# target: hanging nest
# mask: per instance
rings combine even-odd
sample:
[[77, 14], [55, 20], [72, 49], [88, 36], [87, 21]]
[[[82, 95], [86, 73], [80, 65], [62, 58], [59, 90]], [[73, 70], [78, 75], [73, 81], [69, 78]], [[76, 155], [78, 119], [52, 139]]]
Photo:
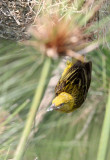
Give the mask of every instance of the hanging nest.
[[33, 6], [34, 7], [36, 3], [36, 1], [34, 0], [2, 0], [0, 2], [0, 37], [7, 39], [15, 40], [28, 39], [29, 37], [26, 31], [26, 28], [33, 22], [35, 14], [34, 16]]

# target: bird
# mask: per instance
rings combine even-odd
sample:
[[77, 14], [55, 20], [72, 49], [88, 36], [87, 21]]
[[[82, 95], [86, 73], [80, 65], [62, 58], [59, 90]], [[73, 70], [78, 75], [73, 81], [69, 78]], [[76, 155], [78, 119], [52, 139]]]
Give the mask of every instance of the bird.
[[62, 74], [61, 77], [58, 82], [55, 88], [55, 97], [52, 102], [52, 104], [48, 109], [47, 111], [51, 111], [54, 110], [62, 112], [68, 113], [72, 112], [81, 106], [85, 100], [87, 96], [88, 90], [90, 86], [91, 80], [92, 63], [91, 61], [85, 62], [78, 60], [74, 63], [73, 61], [67, 61], [67, 65]]

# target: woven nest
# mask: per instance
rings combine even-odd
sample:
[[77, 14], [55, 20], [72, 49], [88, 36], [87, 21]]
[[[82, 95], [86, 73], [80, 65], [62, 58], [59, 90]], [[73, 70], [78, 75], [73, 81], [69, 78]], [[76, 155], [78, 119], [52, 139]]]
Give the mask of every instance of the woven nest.
[[34, 5], [35, 7], [36, 1], [34, 0], [1, 0], [0, 3], [0, 37], [7, 39], [18, 40], [24, 39], [28, 39], [29, 37], [29, 36], [26, 31], [26, 28], [34, 21], [34, 17], [35, 15], [33, 9]]

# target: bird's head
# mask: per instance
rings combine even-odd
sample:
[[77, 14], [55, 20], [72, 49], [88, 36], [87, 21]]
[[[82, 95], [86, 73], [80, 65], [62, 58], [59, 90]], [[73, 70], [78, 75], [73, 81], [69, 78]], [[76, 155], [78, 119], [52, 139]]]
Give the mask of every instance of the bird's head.
[[57, 110], [63, 112], [68, 112], [66, 113], [73, 111], [74, 105], [74, 99], [69, 93], [63, 92], [61, 93], [53, 99], [52, 104], [48, 110], [49, 111], [53, 110]]

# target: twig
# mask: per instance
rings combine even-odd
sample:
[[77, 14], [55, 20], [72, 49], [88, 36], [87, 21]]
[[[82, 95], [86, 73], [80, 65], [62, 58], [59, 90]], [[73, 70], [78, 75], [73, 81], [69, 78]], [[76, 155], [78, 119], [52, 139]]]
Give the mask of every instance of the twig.
[[81, 55], [86, 55], [87, 53], [92, 51], [98, 48], [99, 47], [99, 43], [97, 42], [95, 43], [90, 45], [80, 51], [77, 52]]

